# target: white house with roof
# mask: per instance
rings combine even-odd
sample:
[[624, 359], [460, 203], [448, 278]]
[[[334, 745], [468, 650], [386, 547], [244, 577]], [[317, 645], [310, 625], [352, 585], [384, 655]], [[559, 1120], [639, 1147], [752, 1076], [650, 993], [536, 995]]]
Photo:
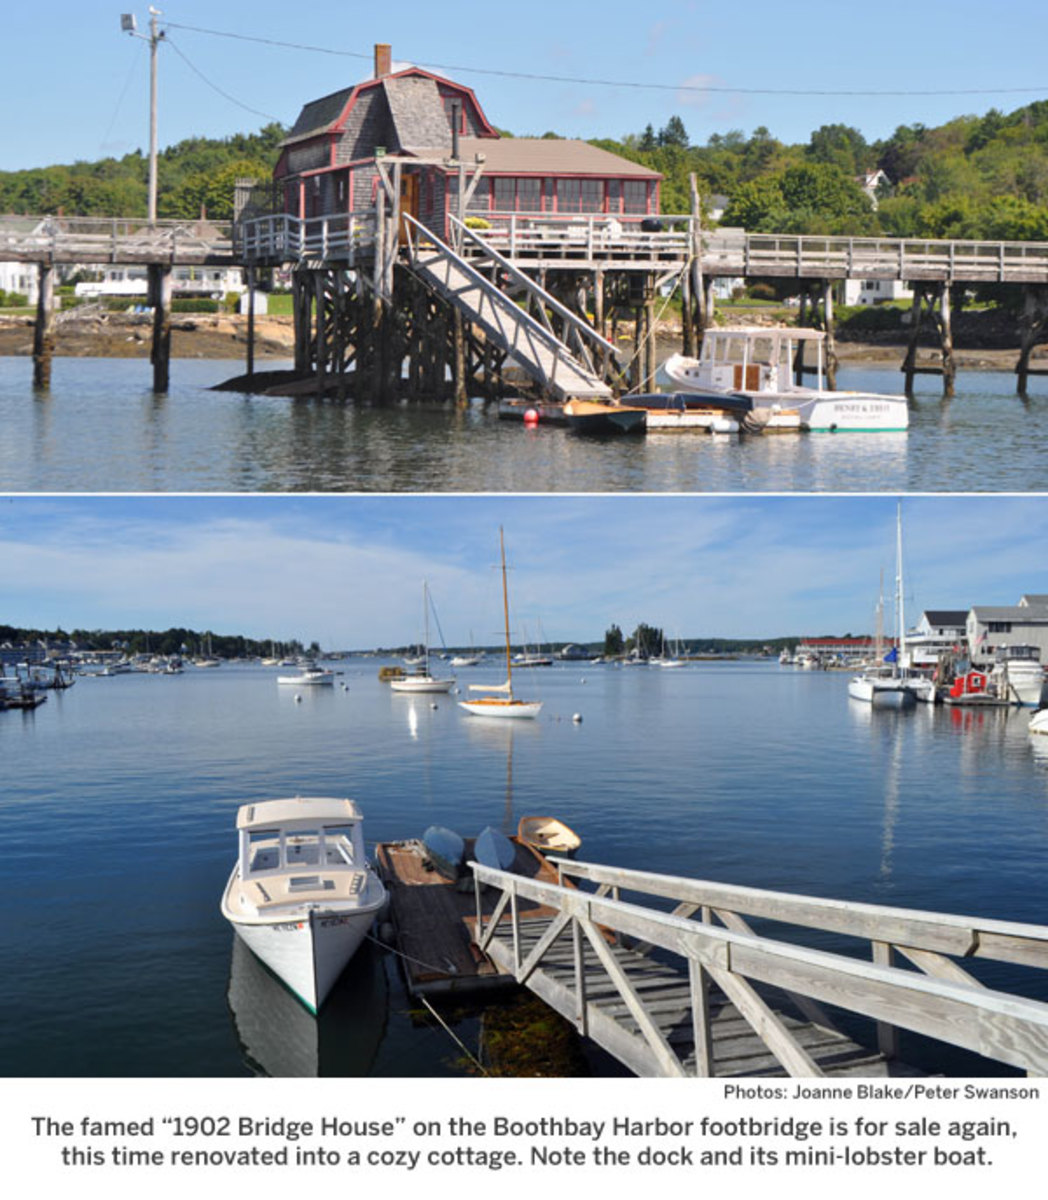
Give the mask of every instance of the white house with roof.
[[940, 654], [964, 647], [967, 643], [967, 628], [968, 610], [925, 610], [914, 628], [907, 633], [906, 642], [908, 664], [918, 668], [934, 667], [938, 661]]
[[969, 657], [974, 665], [987, 666], [993, 663], [997, 650], [1004, 646], [1027, 645], [1038, 647], [1042, 664], [1048, 664], [1048, 596], [1024, 595], [1018, 604], [1013, 606], [975, 606], [968, 613], [966, 623], [966, 640]]

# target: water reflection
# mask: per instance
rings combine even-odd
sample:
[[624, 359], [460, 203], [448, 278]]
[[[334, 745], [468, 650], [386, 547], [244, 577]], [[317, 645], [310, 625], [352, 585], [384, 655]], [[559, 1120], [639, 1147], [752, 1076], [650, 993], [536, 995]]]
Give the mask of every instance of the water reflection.
[[228, 991], [229, 1008], [243, 1061], [252, 1072], [273, 1077], [360, 1076], [369, 1074], [383, 1038], [387, 1017], [388, 987], [380, 951], [367, 941], [354, 956], [317, 1016], [312, 1015], [234, 934]]
[[[56, 359], [51, 393], [34, 399], [28, 360], [0, 357], [0, 420], [5, 431], [0, 484], [11, 491], [467, 491], [471, 492], [734, 491], [1043, 491], [1043, 462], [1048, 452], [1048, 406], [1042, 393], [1018, 402], [1012, 374], [963, 372], [956, 398], [944, 403], [935, 390], [919, 392], [912, 406], [909, 434], [712, 437], [707, 434], [650, 434], [645, 438], [596, 441], [568, 436], [562, 428], [503, 421], [478, 401], [465, 408], [403, 404], [372, 408], [330, 400], [236, 395], [207, 390], [240, 370], [240, 364], [179, 359], [173, 366], [171, 392], [164, 398], [142, 388], [143, 364], [136, 360]], [[841, 386], [898, 392], [898, 373], [892, 368], [848, 368], [841, 372]]]

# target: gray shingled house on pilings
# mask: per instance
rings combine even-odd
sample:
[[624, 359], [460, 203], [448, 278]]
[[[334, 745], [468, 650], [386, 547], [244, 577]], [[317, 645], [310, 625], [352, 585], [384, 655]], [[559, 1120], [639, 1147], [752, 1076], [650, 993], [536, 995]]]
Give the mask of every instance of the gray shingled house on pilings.
[[[678, 284], [695, 258], [694, 232], [686, 218], [671, 226], [659, 217], [660, 174], [581, 140], [505, 137], [490, 123], [471, 89], [412, 65], [395, 70], [388, 46], [376, 46], [374, 77], [305, 105], [285, 142], [263, 208], [255, 187], [241, 217], [239, 251], [252, 266], [291, 265], [294, 277], [297, 369], [324, 388], [371, 401], [398, 397], [495, 396], [524, 388], [554, 402], [576, 397], [602, 398], [655, 376], [654, 303], [662, 288]], [[619, 325], [627, 319], [635, 332], [633, 343], [617, 351]]]

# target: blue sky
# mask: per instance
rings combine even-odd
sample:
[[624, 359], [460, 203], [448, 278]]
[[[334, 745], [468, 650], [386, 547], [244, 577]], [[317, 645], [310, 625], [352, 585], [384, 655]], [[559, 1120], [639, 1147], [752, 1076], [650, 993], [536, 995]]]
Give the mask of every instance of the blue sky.
[[[494, 643], [501, 627], [497, 527], [506, 526], [514, 633], [556, 640], [597, 640], [613, 621], [629, 633], [642, 619], [681, 636], [757, 637], [871, 631], [881, 570], [889, 593], [893, 587], [896, 501], [893, 497], [459, 496], [393, 497], [144, 497], [10, 497], [0, 500], [0, 560], [5, 564], [1, 622], [46, 628], [187, 627], [262, 637], [317, 639], [324, 647], [356, 648], [412, 642], [421, 632], [421, 585], [428, 580], [447, 644]], [[1023, 592], [1048, 593], [1048, 502], [1043, 497], [911, 497], [903, 500], [907, 613], [915, 620], [921, 609], [1016, 603]]]
[[[959, 114], [1011, 109], [1048, 95], [1048, 69], [1044, 57], [1045, 9], [1040, 0], [1004, 0], [991, 9], [973, 0], [881, 0], [876, 6], [809, 0], [801, 5], [759, 0], [740, 6], [705, 0], [666, 0], [650, 9], [634, 0], [604, 0], [599, 5], [532, 0], [528, 5], [487, 7], [471, 3], [401, 0], [395, 5], [325, 0], [296, 5], [266, 0], [171, 0], [162, 6], [172, 43], [160, 49], [160, 146], [198, 135], [218, 137], [256, 129], [273, 117], [290, 125], [303, 103], [370, 75], [373, 43], [390, 42], [396, 60], [417, 62], [474, 87], [492, 122], [521, 136], [553, 131], [576, 137], [620, 136], [680, 115], [693, 142], [703, 144], [712, 133], [765, 126], [782, 141], [804, 141], [820, 124], [841, 122], [858, 127], [869, 140], [889, 135], [899, 123], [939, 124]], [[0, 170], [117, 156], [148, 145], [148, 48], [119, 31], [120, 12], [136, 12], [140, 31], [148, 24], [147, 6], [134, 0], [53, 0], [42, 6], [4, 4], [4, 92], [18, 119], [6, 122], [0, 149]], [[195, 32], [190, 27], [327, 50], [293, 49]], [[513, 75], [556, 76], [553, 82]]]

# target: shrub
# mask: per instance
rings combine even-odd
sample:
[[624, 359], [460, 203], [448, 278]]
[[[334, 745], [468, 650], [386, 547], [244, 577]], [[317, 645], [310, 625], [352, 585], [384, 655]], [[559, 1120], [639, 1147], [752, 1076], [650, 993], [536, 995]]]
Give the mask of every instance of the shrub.
[[208, 313], [213, 314], [219, 312], [221, 302], [215, 300], [202, 298], [198, 299], [183, 298], [172, 300], [171, 311], [181, 313]]

